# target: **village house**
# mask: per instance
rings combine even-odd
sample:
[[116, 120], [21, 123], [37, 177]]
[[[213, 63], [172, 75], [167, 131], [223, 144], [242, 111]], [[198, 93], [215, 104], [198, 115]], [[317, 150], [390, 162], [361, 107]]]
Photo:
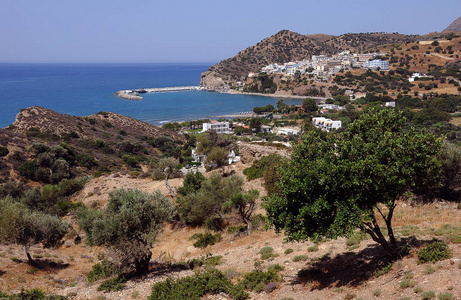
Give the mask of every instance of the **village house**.
[[312, 121], [314, 126], [321, 129], [322, 130], [329, 132], [334, 129], [335, 130], [341, 128], [341, 121], [334, 121], [330, 119], [323, 117], [316, 117], [312, 119]]
[[229, 122], [221, 122], [213, 121], [210, 123], [203, 123], [203, 127], [202, 132], [205, 132], [213, 130], [214, 131], [217, 133], [225, 133], [229, 134], [232, 133], [230, 128], [229, 126]]

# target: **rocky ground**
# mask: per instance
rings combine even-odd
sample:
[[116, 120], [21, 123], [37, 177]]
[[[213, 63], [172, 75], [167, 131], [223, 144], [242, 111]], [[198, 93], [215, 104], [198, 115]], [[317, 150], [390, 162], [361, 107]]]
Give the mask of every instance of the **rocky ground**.
[[[297, 243], [286, 243], [283, 236], [272, 231], [254, 230], [249, 236], [224, 233], [222, 241], [204, 249], [195, 248], [190, 238], [193, 234], [204, 230], [194, 228], [166, 226], [153, 250], [152, 272], [141, 278], [130, 279], [123, 291], [107, 293], [97, 291], [100, 281], [90, 284], [86, 280], [87, 273], [105, 254], [104, 249], [74, 243], [71, 235], [59, 249], [45, 250], [38, 245], [32, 247], [32, 254], [39, 264], [38, 269], [26, 263], [24, 249], [14, 245], [0, 246], [0, 290], [12, 293], [38, 286], [49, 293], [69, 296], [74, 299], [145, 299], [150, 293], [152, 284], [170, 276], [181, 277], [193, 274], [192, 270], [169, 269], [158, 263], [186, 261], [209, 253], [222, 256], [223, 263], [216, 267], [237, 279], [255, 268], [255, 262], [260, 262], [263, 269], [277, 263], [283, 266], [283, 280], [272, 293], [251, 293], [251, 299], [353, 299], [353, 294], [356, 299], [398, 299], [405, 297], [412, 299], [421, 299], [421, 292], [433, 290], [435, 294], [450, 293], [458, 300], [461, 295], [461, 284], [458, 279], [461, 275], [461, 248], [454, 237], [461, 235], [461, 213], [456, 204], [443, 202], [427, 204], [413, 204], [406, 202], [399, 204], [395, 214], [394, 222], [398, 236], [405, 239], [414, 234], [420, 247], [433, 238], [448, 241], [453, 257], [435, 264], [417, 264], [417, 248], [413, 249], [410, 255], [394, 263], [390, 271], [380, 276], [375, 275], [381, 269], [384, 256], [382, 249], [370, 239], [340, 239], [323, 241], [316, 246], [313, 242]], [[107, 200], [107, 193], [117, 187], [136, 188], [148, 191], [159, 189], [166, 194], [165, 182], [130, 178], [126, 175], [109, 175], [92, 180], [76, 198], [89, 205], [96, 201], [102, 206]], [[299, 277], [298, 272], [311, 266], [319, 270], [314, 277]], [[273, 256], [266, 260], [261, 260], [260, 250], [264, 247], [273, 247]], [[262, 189], [260, 180], [248, 182], [246, 188]], [[245, 165], [239, 163], [232, 169], [240, 175]], [[206, 299], [228, 299], [226, 295], [205, 296]], [[169, 182], [173, 187], [181, 185], [181, 179], [174, 179]], [[72, 223], [72, 216], [67, 216], [67, 220]], [[408, 285], [402, 283], [406, 278]], [[257, 214], [264, 211], [259, 208]]]

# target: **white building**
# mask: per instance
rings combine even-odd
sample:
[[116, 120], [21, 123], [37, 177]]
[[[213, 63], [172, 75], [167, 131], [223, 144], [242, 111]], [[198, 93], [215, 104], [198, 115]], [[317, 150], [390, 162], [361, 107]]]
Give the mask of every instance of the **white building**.
[[279, 128], [278, 131], [278, 135], [297, 135], [299, 132], [299, 130], [294, 128], [285, 127], [283, 128]]
[[364, 68], [369, 68], [377, 70], [377, 69], [382, 70], [389, 70], [389, 63], [390, 62], [377, 59], [376, 60], [372, 60], [364, 63]]
[[340, 128], [341, 128], [341, 121], [334, 121], [330, 119], [323, 117], [316, 117], [312, 119], [312, 121], [314, 126], [321, 129], [322, 130], [329, 132], [334, 129], [336, 130]]
[[217, 133], [231, 133], [231, 130], [229, 126], [229, 122], [218, 122], [214, 121], [210, 123], [203, 123], [203, 128], [202, 132], [210, 131], [212, 130], [216, 132]]

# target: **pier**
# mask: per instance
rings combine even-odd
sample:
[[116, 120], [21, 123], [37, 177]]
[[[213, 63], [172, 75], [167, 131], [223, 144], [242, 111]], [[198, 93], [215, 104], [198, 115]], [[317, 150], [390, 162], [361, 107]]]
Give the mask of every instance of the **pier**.
[[197, 86], [181, 86], [179, 87], [173, 87], [153, 88], [147, 88], [135, 90], [136, 91], [140, 93], [141, 93], [144, 91], [148, 93], [156, 93], [167, 92], [184, 91], [197, 90], [201, 90], [201, 87]]
[[199, 86], [180, 86], [178, 87], [174, 87], [152, 88], [146, 88], [131, 90], [122, 90], [115, 93], [117, 97], [128, 100], [143, 100], [143, 99], [140, 95], [140, 94], [147, 93], [160, 93], [165, 92], [188, 91], [197, 90], [201, 90], [205, 89]]

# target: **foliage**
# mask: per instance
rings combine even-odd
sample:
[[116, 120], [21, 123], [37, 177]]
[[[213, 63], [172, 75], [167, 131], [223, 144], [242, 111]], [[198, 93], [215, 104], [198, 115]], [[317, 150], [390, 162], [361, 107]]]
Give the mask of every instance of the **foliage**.
[[192, 269], [194, 269], [197, 267], [201, 267], [203, 266], [207, 268], [212, 267], [213, 267], [222, 263], [222, 256], [214, 256], [210, 253], [207, 253], [206, 255], [199, 258], [195, 258], [190, 260], [188, 260], [186, 264]]
[[9, 295], [0, 291], [0, 297], [1, 299], [10, 300], [64, 300], [68, 298], [63, 296], [57, 295], [46, 295], [46, 293], [40, 289], [36, 288], [32, 288], [34, 289], [26, 290], [21, 290], [21, 292], [16, 294], [13, 294]]
[[447, 142], [443, 142], [440, 154], [440, 159], [442, 167], [442, 179], [441, 196], [446, 199], [460, 200], [456, 198], [456, 189], [459, 188], [461, 181], [461, 148], [458, 146]]
[[250, 181], [258, 178], [263, 177], [263, 173], [269, 168], [274, 165], [278, 164], [281, 160], [281, 156], [277, 154], [270, 154], [270, 155], [262, 157], [261, 159], [254, 161], [251, 167], [244, 169], [243, 174], [246, 175], [248, 181]]
[[201, 172], [188, 172], [184, 177], [183, 186], [177, 188], [177, 193], [181, 196], [186, 196], [189, 194], [197, 192], [201, 187], [202, 183], [205, 179], [205, 178]]
[[426, 300], [432, 299], [435, 298], [435, 292], [433, 291], [426, 291], [421, 293], [421, 299]]
[[208, 294], [213, 295], [221, 293], [225, 293], [235, 299], [240, 300], [248, 299], [249, 295], [237, 287], [236, 288], [228, 278], [220, 271], [215, 269], [211, 269], [204, 273], [198, 273], [193, 276], [184, 277], [179, 279], [168, 278], [167, 280], [154, 284], [152, 288], [152, 293], [148, 299], [153, 300], [171, 300], [182, 299], [199, 300], [203, 296]]
[[318, 107], [315, 100], [311, 98], [306, 98], [303, 102], [302, 106], [304, 110], [304, 111], [309, 112], [314, 112], [318, 110]]
[[259, 191], [255, 189], [251, 189], [246, 193], [242, 193], [242, 192], [231, 195], [230, 198], [224, 205], [227, 208], [235, 208], [238, 212], [242, 220], [247, 226], [248, 232], [250, 233], [252, 229], [252, 225], [251, 218], [256, 208], [256, 201], [259, 196]]
[[[244, 289], [259, 292], [263, 290], [265, 286], [271, 282], [278, 282], [282, 279], [278, 274], [279, 269], [272, 269], [274, 270], [264, 272], [260, 270], [255, 270], [249, 273], [245, 274], [241, 282], [239, 283]], [[262, 289], [257, 289], [258, 286], [262, 287]]]
[[175, 214], [176, 210], [174, 204], [167, 198], [158, 191], [151, 194], [137, 190], [133, 190], [118, 189], [109, 193], [109, 203], [105, 210], [93, 212], [86, 208], [82, 208], [77, 215], [80, 227], [84, 230], [87, 236], [89, 244], [94, 245], [110, 247], [120, 256], [120, 261], [128, 265], [134, 265], [137, 273], [142, 274], [147, 272], [152, 253], [150, 251], [163, 222], [170, 220]]
[[119, 291], [123, 289], [124, 287], [124, 283], [126, 282], [126, 278], [122, 275], [119, 275], [115, 277], [104, 281], [100, 284], [100, 285], [97, 290], [106, 292]]
[[[362, 228], [391, 255], [395, 256], [396, 243], [391, 224], [396, 200], [403, 196], [411, 189], [422, 188], [436, 184], [439, 176], [439, 162], [437, 156], [441, 143], [432, 135], [425, 132], [417, 133], [414, 129], [404, 130], [405, 119], [400, 113], [393, 110], [376, 110], [372, 109], [350, 125], [349, 131], [336, 135], [313, 130], [303, 136], [301, 141], [295, 148], [290, 160], [282, 164], [278, 171], [281, 180], [276, 184], [280, 192], [264, 199], [269, 222], [279, 231], [284, 229], [289, 240], [303, 240], [322, 237], [333, 238], [350, 234], [356, 228]], [[386, 240], [379, 227], [375, 211], [383, 218], [387, 228], [390, 241]]]
[[208, 232], [207, 232], [203, 234], [201, 233], [197, 233], [193, 235], [192, 234], [191, 240], [196, 240], [196, 241], [193, 245], [198, 248], [205, 248], [210, 245], [213, 245], [221, 240], [221, 234], [214, 234], [214, 235]]
[[18, 244], [25, 247], [26, 254], [31, 264], [36, 264], [29, 253], [29, 247], [37, 243], [41, 243], [45, 248], [54, 247], [58, 245], [60, 241], [68, 231], [69, 225], [57, 217], [38, 212], [32, 212], [22, 204], [14, 201], [11, 197], [0, 199], [0, 214], [3, 218], [0, 218], [0, 241]]
[[228, 165], [228, 152], [227, 150], [220, 147], [213, 147], [210, 151], [206, 157], [205, 164], [208, 168], [206, 169], [210, 169], [222, 167]]
[[231, 195], [241, 192], [244, 181], [240, 176], [234, 175], [224, 178], [218, 173], [214, 171], [207, 179], [203, 181], [201, 187], [197, 192], [188, 194], [187, 196], [182, 197], [177, 200], [182, 217], [187, 223], [202, 226], [206, 220], [212, 220], [222, 218], [223, 207], [224, 203], [230, 199]]
[[88, 283], [92, 283], [100, 279], [109, 277], [116, 273], [116, 269], [113, 263], [105, 259], [102, 261], [92, 266], [92, 270], [88, 273], [87, 278]]
[[432, 242], [426, 246], [418, 252], [418, 263], [423, 263], [432, 262], [432, 263], [450, 258], [451, 256], [451, 252], [447, 244], [443, 242]]
[[0, 157], [4, 157], [4, 156], [8, 155], [9, 151], [8, 148], [1, 146], [0, 147]]

